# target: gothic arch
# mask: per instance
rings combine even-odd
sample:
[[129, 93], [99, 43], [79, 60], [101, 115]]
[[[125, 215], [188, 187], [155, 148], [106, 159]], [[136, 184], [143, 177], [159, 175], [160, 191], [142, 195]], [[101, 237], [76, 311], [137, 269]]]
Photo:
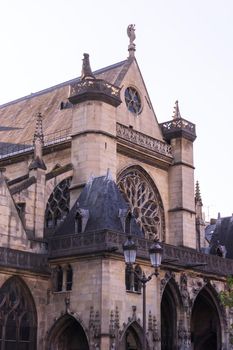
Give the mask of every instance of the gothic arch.
[[59, 318], [53, 325], [48, 333], [46, 345], [46, 350], [77, 350], [75, 349], [89, 350], [89, 344], [87, 334], [85, 329], [82, 323], [82, 321], [74, 316], [67, 313]]
[[1, 317], [0, 322], [0, 349], [10, 348], [14, 349], [23, 348], [30, 350], [35, 350], [37, 347], [37, 314], [34, 300], [29, 289], [23, 280], [18, 277], [14, 276], [4, 282], [4, 283], [0, 289], [0, 313]]
[[[226, 328], [227, 324], [225, 309], [221, 305], [217, 291], [214, 288], [210, 283], [209, 283], [200, 290], [195, 299], [192, 306], [191, 315], [191, 340], [193, 345], [196, 350], [203, 350], [209, 348], [215, 350], [222, 349], [223, 329]], [[200, 329], [198, 320], [202, 319], [201, 325], [201, 329]]]
[[178, 322], [183, 311], [183, 306], [182, 299], [177, 283], [172, 276], [167, 282], [162, 293], [161, 302], [161, 350], [165, 350], [176, 349], [178, 344], [177, 334], [178, 326]]
[[147, 349], [143, 349], [143, 332], [142, 328], [140, 324], [137, 320], [133, 319], [128, 322], [125, 326], [121, 334], [119, 344], [119, 350], [131, 349], [141, 350], [145, 350]]
[[163, 242], [165, 239], [165, 219], [164, 208], [161, 196], [157, 187], [152, 179], [146, 171], [140, 165], [133, 165], [128, 167], [120, 172], [117, 177], [117, 184], [124, 198], [128, 202], [132, 212], [136, 219], [146, 238], [153, 239], [157, 238]]

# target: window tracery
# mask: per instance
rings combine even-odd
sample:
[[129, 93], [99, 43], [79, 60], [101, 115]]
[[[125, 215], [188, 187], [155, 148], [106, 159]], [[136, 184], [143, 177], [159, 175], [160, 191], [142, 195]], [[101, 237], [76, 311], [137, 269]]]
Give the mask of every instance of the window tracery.
[[135, 88], [131, 87], [127, 87], [125, 91], [125, 100], [127, 107], [129, 111], [136, 115], [140, 114], [142, 107], [140, 96], [138, 92]]
[[118, 186], [125, 199], [130, 205], [131, 211], [144, 234], [146, 238], [151, 239], [157, 239], [164, 240], [165, 229], [164, 210], [161, 198], [159, 193], [156, 187], [151, 180], [148, 175], [135, 167], [127, 168], [120, 176], [118, 182]]
[[46, 228], [50, 229], [55, 228], [60, 225], [60, 224], [65, 218], [69, 212], [70, 200], [70, 196], [69, 189], [71, 182], [72, 177], [68, 177], [70, 178], [65, 179], [58, 184], [54, 189], [48, 200], [46, 208], [45, 217], [45, 228]]
[[32, 350], [36, 349], [36, 314], [33, 302], [29, 294], [17, 279], [11, 277], [3, 286], [0, 290], [0, 349], [9, 350], [14, 350], [18, 349], [27, 350]]

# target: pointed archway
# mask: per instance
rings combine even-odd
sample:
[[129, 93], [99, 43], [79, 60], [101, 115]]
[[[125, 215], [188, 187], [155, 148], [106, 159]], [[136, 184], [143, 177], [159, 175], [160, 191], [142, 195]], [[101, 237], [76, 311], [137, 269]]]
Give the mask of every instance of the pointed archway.
[[163, 292], [161, 303], [161, 350], [172, 350], [178, 348], [177, 333], [177, 320], [179, 319], [178, 310], [180, 311], [182, 307], [182, 302], [179, 290], [176, 283], [173, 278], [170, 278], [169, 282], [167, 283], [165, 288]]
[[123, 334], [122, 335], [120, 342], [119, 350], [144, 350], [143, 347], [143, 335], [142, 328], [138, 322], [137, 321], [133, 321], [128, 324], [125, 329]]
[[215, 350], [221, 349], [221, 324], [217, 304], [213, 294], [209, 288], [205, 287], [200, 291], [195, 300], [192, 311], [191, 320], [191, 339], [194, 350], [204, 350], [208, 349]]
[[48, 337], [47, 346], [47, 350], [89, 350], [89, 346], [87, 337], [83, 327], [80, 322], [73, 317], [68, 314], [56, 321], [49, 333]]

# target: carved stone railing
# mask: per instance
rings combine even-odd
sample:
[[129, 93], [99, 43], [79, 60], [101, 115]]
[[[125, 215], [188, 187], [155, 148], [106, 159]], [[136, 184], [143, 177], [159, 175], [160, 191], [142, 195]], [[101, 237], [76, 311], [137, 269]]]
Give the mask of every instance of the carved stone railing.
[[73, 104], [79, 103], [88, 100], [100, 100], [110, 104], [116, 107], [121, 103], [120, 94], [120, 88], [101, 79], [84, 79], [74, 83], [70, 85], [69, 101]]
[[156, 139], [134, 130], [119, 123], [117, 123], [116, 132], [118, 137], [125, 140], [129, 141], [134, 144], [141, 146], [156, 152], [163, 155], [170, 157], [172, 157], [172, 155], [171, 146], [165, 142]]
[[[123, 256], [122, 244], [126, 241], [126, 235], [112, 231], [104, 230], [102, 231], [98, 231], [87, 234], [76, 234], [64, 236], [55, 236], [49, 239], [49, 258], [55, 258], [75, 255], [92, 254], [104, 254], [114, 252], [114, 254], [119, 254]], [[164, 266], [168, 265], [172, 267], [183, 269], [193, 269], [213, 274], [222, 275], [232, 274], [233, 268], [233, 260], [221, 258], [217, 256], [201, 253], [189, 248], [171, 246], [167, 244], [161, 243], [164, 249], [163, 256], [163, 262]], [[149, 260], [148, 251], [151, 241], [133, 235], [133, 239], [137, 246], [137, 257]]]
[[49, 270], [48, 265], [48, 255], [46, 254], [40, 254], [22, 251], [20, 251], [8, 248], [0, 247], [0, 266], [2, 266], [10, 268], [23, 269], [30, 270], [36, 272], [40, 272], [48, 274]]
[[196, 135], [195, 124], [192, 123], [182, 118], [176, 118], [169, 121], [160, 124], [161, 129], [164, 136], [167, 141], [171, 140], [172, 138], [179, 137], [184, 137], [192, 141], [194, 141], [196, 137]]

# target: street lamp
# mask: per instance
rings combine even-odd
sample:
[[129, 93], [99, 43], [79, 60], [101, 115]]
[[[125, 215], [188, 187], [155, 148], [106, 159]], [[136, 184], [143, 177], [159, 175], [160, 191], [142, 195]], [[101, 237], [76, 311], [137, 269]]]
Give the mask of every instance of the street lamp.
[[[146, 283], [152, 279], [153, 275], [158, 276], [159, 272], [158, 271], [161, 264], [163, 249], [158, 242], [158, 241], [155, 240], [151, 245], [149, 248], [149, 253], [151, 264], [154, 268], [154, 271], [148, 276], [146, 276], [144, 272], [143, 272], [142, 276], [140, 276], [134, 271], [135, 274], [141, 283], [142, 285], [143, 293], [143, 350], [147, 350], [146, 331]], [[123, 250], [124, 254], [125, 262], [127, 265], [131, 266], [135, 263], [136, 259], [137, 246], [136, 245], [132, 239], [132, 235], [129, 235], [126, 241], [123, 245]]]

